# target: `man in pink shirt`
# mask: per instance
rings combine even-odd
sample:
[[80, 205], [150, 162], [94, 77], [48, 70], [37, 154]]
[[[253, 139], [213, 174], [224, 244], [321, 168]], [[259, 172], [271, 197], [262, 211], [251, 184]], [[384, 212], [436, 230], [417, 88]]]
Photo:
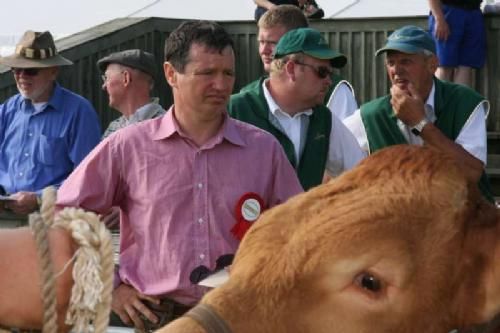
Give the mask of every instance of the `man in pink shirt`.
[[[229, 118], [226, 112], [226, 105], [233, 89], [235, 61], [233, 45], [229, 35], [216, 22], [184, 22], [166, 39], [164, 72], [173, 92], [174, 104], [165, 116], [125, 128], [100, 143], [62, 185], [58, 194], [58, 207], [75, 206], [104, 214], [113, 206], [120, 206], [120, 265], [113, 295], [112, 308], [124, 324], [147, 330], [154, 329], [154, 324], [162, 325], [172, 317], [180, 315], [199, 300], [208, 289], [195, 285], [200, 274], [214, 270], [227, 255], [234, 254], [244, 231], [258, 216], [260, 211], [286, 201], [290, 197], [302, 191], [295, 173], [278, 142], [269, 134], [255, 127]], [[163, 311], [166, 304], [170, 310]]]

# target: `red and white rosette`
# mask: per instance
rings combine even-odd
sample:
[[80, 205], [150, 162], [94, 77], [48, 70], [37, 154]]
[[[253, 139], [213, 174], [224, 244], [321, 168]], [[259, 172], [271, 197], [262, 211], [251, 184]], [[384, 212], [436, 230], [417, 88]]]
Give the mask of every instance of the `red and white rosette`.
[[257, 220], [265, 208], [263, 199], [256, 193], [252, 192], [248, 192], [243, 195], [238, 201], [236, 205], [236, 209], [235, 213], [237, 222], [233, 227], [231, 231], [235, 237], [239, 240], [241, 240], [252, 224], [253, 222]]

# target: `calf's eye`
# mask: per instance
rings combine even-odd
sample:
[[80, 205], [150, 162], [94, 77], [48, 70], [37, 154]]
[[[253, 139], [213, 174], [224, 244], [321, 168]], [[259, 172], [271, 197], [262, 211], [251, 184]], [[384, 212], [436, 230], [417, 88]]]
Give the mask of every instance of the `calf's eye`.
[[379, 291], [381, 288], [381, 284], [379, 280], [373, 276], [369, 275], [363, 275], [361, 283], [363, 288], [375, 292]]
[[357, 276], [355, 280], [359, 287], [371, 292], [374, 293], [380, 292], [382, 288], [382, 282], [378, 278], [371, 274], [365, 272]]

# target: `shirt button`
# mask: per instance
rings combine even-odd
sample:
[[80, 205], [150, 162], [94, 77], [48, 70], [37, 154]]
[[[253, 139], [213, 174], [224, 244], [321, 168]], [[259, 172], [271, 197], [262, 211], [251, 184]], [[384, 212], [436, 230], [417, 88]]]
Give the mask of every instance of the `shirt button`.
[[33, 135], [33, 133], [29, 132], [28, 135], [30, 137], [34, 136]]
[[29, 153], [25, 152], [27, 153], [24, 153], [24, 156], [27, 157], [29, 156]]
[[205, 257], [205, 256], [203, 253], [199, 255], [199, 257], [202, 261]]
[[203, 222], [203, 218], [199, 218], [198, 221], [199, 224], [202, 224]]
[[202, 183], [198, 183], [197, 185], [200, 190], [203, 186], [203, 184]]
[[23, 176], [23, 172], [19, 172], [19, 176], [22, 177]]

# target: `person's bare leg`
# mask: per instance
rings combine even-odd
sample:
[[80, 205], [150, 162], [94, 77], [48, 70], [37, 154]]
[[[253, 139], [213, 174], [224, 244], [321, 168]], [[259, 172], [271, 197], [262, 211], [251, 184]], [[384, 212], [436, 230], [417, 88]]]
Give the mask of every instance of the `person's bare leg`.
[[454, 76], [454, 72], [455, 68], [451, 67], [438, 67], [435, 73], [436, 77], [442, 80], [453, 82]]
[[454, 77], [454, 82], [460, 84], [465, 85], [472, 88], [473, 71], [472, 67], [460, 66], [456, 69]]

